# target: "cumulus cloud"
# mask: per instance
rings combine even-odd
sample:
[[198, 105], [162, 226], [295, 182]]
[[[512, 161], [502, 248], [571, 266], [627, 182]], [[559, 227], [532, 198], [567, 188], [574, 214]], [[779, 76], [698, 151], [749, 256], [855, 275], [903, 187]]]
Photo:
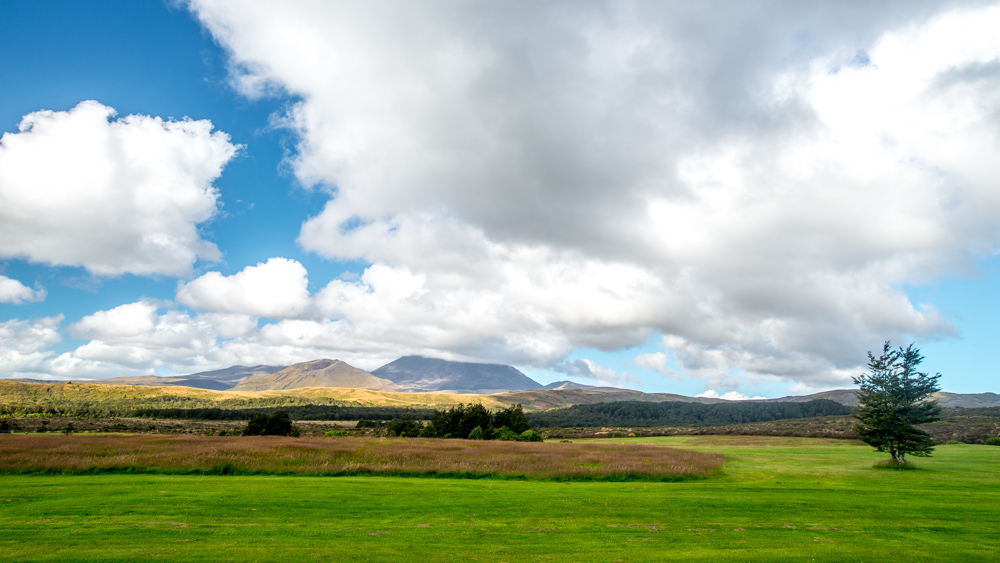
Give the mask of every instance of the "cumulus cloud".
[[0, 374], [13, 377], [27, 377], [48, 373], [43, 363], [53, 355], [50, 348], [62, 340], [58, 328], [63, 318], [61, 314], [57, 316], [30, 320], [11, 319], [0, 323]]
[[0, 140], [0, 256], [56, 265], [81, 266], [98, 275], [141, 274], [185, 274], [197, 259], [214, 260], [221, 256], [216, 246], [200, 237], [197, 226], [210, 219], [217, 210], [218, 193], [212, 184], [238, 149], [224, 132], [214, 132], [208, 120], [171, 121], [137, 114], [114, 120], [115, 110], [94, 101], [85, 101], [68, 111], [39, 111], [24, 116], [16, 133], [5, 133]]
[[46, 291], [42, 288], [37, 287], [34, 290], [24, 285], [19, 281], [0, 275], [0, 303], [21, 304], [31, 302], [36, 302], [44, 300], [46, 296]]
[[734, 391], [730, 391], [720, 395], [717, 391], [710, 389], [695, 396], [697, 397], [704, 398], [714, 398], [734, 401], [757, 400], [766, 399], [766, 397], [758, 396], [752, 397], [748, 395]]
[[602, 366], [588, 359], [579, 359], [575, 360], [568, 360], [553, 367], [553, 371], [575, 377], [594, 380], [601, 386], [611, 386], [618, 387], [629, 383], [636, 384], [641, 384], [641, 380], [628, 372], [620, 373], [613, 369]]
[[[619, 2], [456, 4], [229, 3], [216, 0], [192, 0], [190, 8], [231, 56], [235, 85], [249, 97], [284, 91], [297, 100], [279, 121], [300, 137], [290, 164], [303, 185], [329, 191], [331, 201], [301, 229], [300, 245], [330, 259], [364, 260], [372, 264], [360, 280], [332, 282], [316, 299], [334, 327], [359, 337], [381, 337], [394, 344], [549, 368], [579, 346], [613, 349], [641, 344], [657, 333], [682, 372], [721, 389], [759, 381], [790, 381], [809, 386], [844, 386], [867, 350], [885, 340], [954, 335], [954, 330], [930, 304], [912, 304], [901, 286], [974, 271], [976, 259], [997, 250], [1000, 101], [994, 92], [1000, 60], [1000, 6], [917, 3], [670, 4]], [[655, 357], [645, 357], [646, 368], [666, 367]]]
[[311, 306], [306, 269], [298, 261], [277, 257], [255, 266], [248, 266], [240, 272], [230, 276], [224, 276], [218, 272], [209, 272], [189, 282], [179, 284], [176, 297], [180, 303], [201, 311], [209, 311], [275, 318], [294, 318], [306, 314]]
[[657, 372], [661, 375], [676, 379], [683, 379], [683, 375], [672, 368], [668, 364], [669, 359], [667, 355], [661, 352], [639, 354], [633, 359], [633, 363], [638, 366], [644, 368]]

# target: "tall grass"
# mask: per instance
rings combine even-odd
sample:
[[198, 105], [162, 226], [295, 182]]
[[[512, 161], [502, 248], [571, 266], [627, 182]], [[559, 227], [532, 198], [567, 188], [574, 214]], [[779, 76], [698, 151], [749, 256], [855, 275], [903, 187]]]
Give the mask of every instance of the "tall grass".
[[416, 439], [174, 436], [117, 436], [13, 435], [0, 437], [0, 473], [70, 473], [137, 472], [166, 473], [354, 475], [365, 474], [604, 480], [656, 479], [667, 480], [710, 475], [722, 466], [723, 458], [718, 454], [638, 444], [534, 443]]

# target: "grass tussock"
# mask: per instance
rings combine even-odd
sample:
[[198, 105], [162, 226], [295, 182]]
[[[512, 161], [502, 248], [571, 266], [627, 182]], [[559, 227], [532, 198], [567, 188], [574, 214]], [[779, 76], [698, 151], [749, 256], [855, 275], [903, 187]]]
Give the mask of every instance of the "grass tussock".
[[717, 454], [639, 444], [534, 443], [416, 439], [351, 438], [216, 437], [212, 436], [13, 435], [0, 437], [0, 472], [11, 474], [37, 473], [58, 474], [140, 473], [237, 475], [266, 474], [427, 476], [477, 478], [522, 478], [568, 480], [674, 480], [710, 476], [722, 466], [723, 458]]

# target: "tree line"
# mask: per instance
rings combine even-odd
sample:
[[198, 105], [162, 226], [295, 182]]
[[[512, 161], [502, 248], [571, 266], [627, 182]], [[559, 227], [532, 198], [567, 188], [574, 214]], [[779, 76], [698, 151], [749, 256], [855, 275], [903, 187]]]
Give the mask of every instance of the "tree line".
[[772, 421], [776, 420], [852, 414], [851, 408], [826, 398], [802, 402], [763, 402], [753, 401], [709, 404], [682, 402], [664, 402], [658, 403], [626, 401], [589, 404], [532, 413], [527, 416], [530, 424], [536, 427], [595, 427], [599, 426], [622, 427], [679, 426], [710, 426]]
[[408, 411], [399, 418], [391, 421], [385, 426], [388, 436], [442, 438], [452, 438], [511, 441], [541, 441], [541, 436], [533, 430], [520, 404], [492, 411], [486, 408], [480, 403], [470, 405], [460, 404], [447, 409], [435, 411], [427, 424], [423, 424], [414, 419]]

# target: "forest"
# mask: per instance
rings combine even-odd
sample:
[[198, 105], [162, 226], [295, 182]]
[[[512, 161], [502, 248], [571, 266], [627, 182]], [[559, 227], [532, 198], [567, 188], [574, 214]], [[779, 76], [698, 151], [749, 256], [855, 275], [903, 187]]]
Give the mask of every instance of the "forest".
[[778, 420], [852, 414], [849, 407], [830, 400], [820, 399], [806, 402], [764, 402], [754, 401], [708, 404], [681, 402], [669, 402], [653, 403], [631, 401], [588, 404], [526, 414], [532, 426], [541, 428], [566, 427], [595, 427], [599, 426], [622, 427], [677, 426], [687, 425], [704, 426], [750, 423]]

